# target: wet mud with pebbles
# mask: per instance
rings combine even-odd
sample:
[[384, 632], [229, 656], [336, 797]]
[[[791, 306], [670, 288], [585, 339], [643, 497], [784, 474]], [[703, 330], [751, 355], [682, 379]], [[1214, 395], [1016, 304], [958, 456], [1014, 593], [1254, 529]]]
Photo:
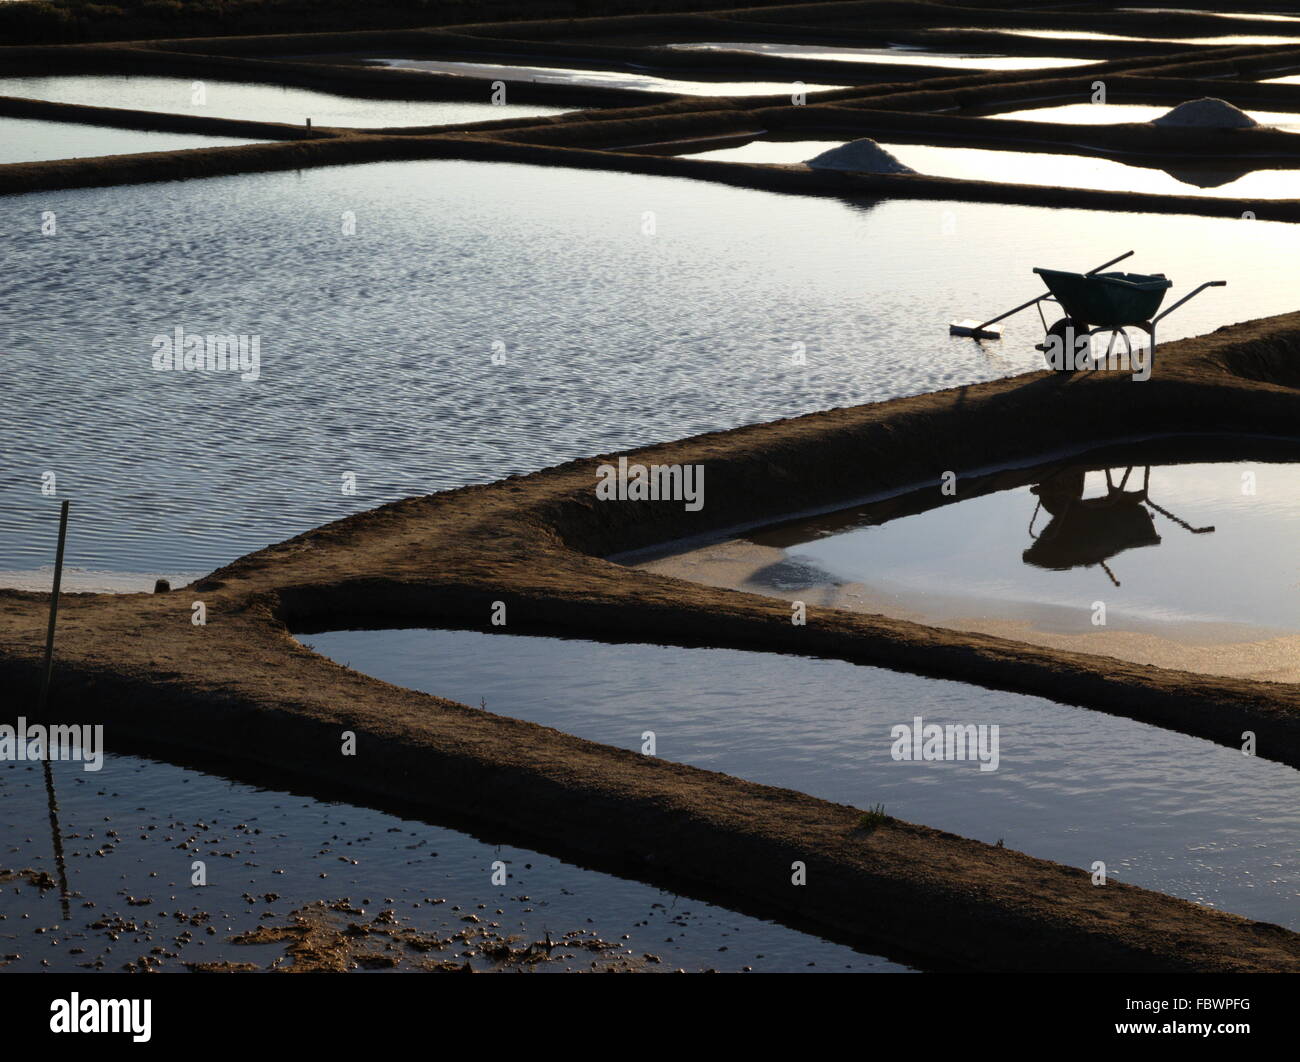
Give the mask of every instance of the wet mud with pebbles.
[[[898, 964], [646, 885], [594, 873], [539, 853], [398, 815], [249, 785], [156, 761], [111, 753], [102, 772], [82, 772], [77, 764], [55, 763], [52, 776], [56, 821], [50, 822], [47, 778], [39, 765], [0, 764], [0, 967], [9, 971], [208, 972], [321, 970], [390, 972], [747, 971], [816, 969], [899, 970]], [[195, 862], [203, 863], [203, 885], [194, 881]]]

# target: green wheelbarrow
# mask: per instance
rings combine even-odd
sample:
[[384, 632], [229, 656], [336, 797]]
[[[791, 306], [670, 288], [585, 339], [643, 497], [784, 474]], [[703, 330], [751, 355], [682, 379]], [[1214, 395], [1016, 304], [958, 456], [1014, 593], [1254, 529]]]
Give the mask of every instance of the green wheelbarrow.
[[1120, 328], [1139, 325], [1154, 318], [1172, 282], [1162, 274], [1146, 275], [1120, 272], [1092, 273], [1083, 274], [1035, 267], [1033, 272], [1039, 275], [1067, 316], [1079, 322], [1105, 328]]
[[[1043, 351], [1049, 367], [1072, 372], [1076, 366], [1071, 358], [1062, 363], [1061, 352], [1079, 353], [1084, 346], [1091, 348], [1092, 335], [1111, 333], [1105, 359], [1109, 362], [1117, 339], [1123, 338], [1131, 365], [1133, 348], [1125, 329], [1132, 327], [1144, 330], [1150, 338], [1150, 351], [1154, 357], [1156, 323], [1208, 287], [1225, 286], [1226, 280], [1205, 282], [1162, 312], [1158, 312], [1172, 283], [1165, 275], [1101, 271], [1133, 255], [1133, 250], [1083, 273], [1034, 267], [1049, 291], [985, 322], [963, 321], [950, 323], [950, 334], [983, 339], [1001, 339], [1001, 329], [991, 326], [1033, 305], [1038, 307], [1046, 338], [1036, 349]], [[1066, 315], [1049, 326], [1042, 310], [1042, 303], [1057, 303]]]

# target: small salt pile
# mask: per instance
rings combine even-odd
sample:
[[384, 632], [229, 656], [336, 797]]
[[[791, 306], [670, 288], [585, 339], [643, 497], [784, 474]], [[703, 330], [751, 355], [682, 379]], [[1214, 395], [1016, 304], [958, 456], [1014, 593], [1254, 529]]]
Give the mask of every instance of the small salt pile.
[[1216, 98], [1203, 98], [1180, 104], [1159, 118], [1153, 119], [1151, 124], [1168, 127], [1191, 127], [1220, 129], [1257, 127], [1259, 123], [1229, 102]]
[[805, 164], [814, 169], [826, 169], [867, 173], [888, 173], [909, 174], [918, 172], [904, 164], [872, 139], [862, 138], [830, 149], [809, 160]]

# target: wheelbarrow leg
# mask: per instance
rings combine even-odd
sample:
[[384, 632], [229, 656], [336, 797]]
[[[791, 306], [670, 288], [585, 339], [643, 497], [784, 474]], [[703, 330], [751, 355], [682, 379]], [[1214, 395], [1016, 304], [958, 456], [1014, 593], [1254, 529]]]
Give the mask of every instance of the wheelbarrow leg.
[[1132, 345], [1126, 332], [1123, 328], [1112, 330], [1106, 354], [1106, 365], [1108, 369], [1112, 363], [1112, 356], [1117, 336], [1123, 336], [1126, 346], [1126, 354], [1129, 366], [1132, 367]]

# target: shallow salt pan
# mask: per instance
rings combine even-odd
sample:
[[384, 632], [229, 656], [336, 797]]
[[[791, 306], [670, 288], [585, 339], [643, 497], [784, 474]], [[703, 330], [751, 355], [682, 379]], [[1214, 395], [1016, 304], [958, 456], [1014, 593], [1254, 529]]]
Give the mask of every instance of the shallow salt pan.
[[[658, 756], [863, 807], [883, 802], [888, 813], [1081, 868], [1101, 859], [1118, 879], [1261, 919], [1300, 926], [1300, 859], [1294, 846], [1300, 775], [1290, 768], [1154, 727], [1037, 698], [832, 661], [725, 650], [707, 650], [461, 632], [412, 630], [328, 633], [302, 637], [304, 643], [335, 660], [388, 682], [445, 696], [615, 746], [641, 751], [647, 730], [654, 732]], [[999, 726], [998, 769], [981, 772], [979, 761], [902, 762], [891, 758], [894, 726], [911, 725], [918, 715], [924, 723]]]
[[[917, 172], [933, 176], [1060, 187], [1071, 187], [1170, 195], [1199, 195], [1228, 198], [1287, 199], [1300, 198], [1300, 169], [1259, 169], [1236, 176], [1189, 163], [1178, 172], [1185, 180], [1163, 170], [1124, 164], [1115, 160], [1076, 155], [893, 143], [881, 140], [881, 146]], [[794, 164], [841, 145], [839, 141], [757, 141], [744, 145], [691, 154], [691, 158], [750, 163]]]
[[1300, 17], [1292, 15], [1233, 11], [1223, 12], [1218, 12], [1194, 8], [1133, 7], [1134, 8], [1120, 8], [1116, 10], [1146, 13], [1171, 13], [1204, 15], [1225, 18], [1247, 19], [1257, 21], [1294, 22], [1300, 21]]
[[211, 147], [233, 146], [256, 142], [250, 139], [187, 133], [142, 131], [66, 122], [0, 117], [0, 164], [17, 163]]
[[1009, 70], [1062, 68], [1087, 65], [1098, 60], [1076, 58], [945, 53], [893, 46], [885, 48], [845, 47], [759, 42], [670, 44], [673, 48], [695, 51], [741, 51], [803, 59], [830, 59], [856, 62], [927, 66], [977, 70]]
[[556, 67], [474, 63], [458, 61], [403, 59], [377, 59], [373, 61], [390, 67], [460, 75], [468, 78], [502, 80], [508, 85], [512, 82], [521, 82], [614, 88], [702, 96], [740, 96], [790, 94], [798, 86], [809, 92], [845, 87], [836, 85], [797, 83], [793, 81], [706, 81], [679, 79], [626, 72]]
[[1051, 40], [1087, 40], [1168, 43], [1188, 45], [1223, 45], [1227, 46], [1300, 44], [1300, 36], [1260, 35], [1232, 35], [1197, 37], [1168, 37], [1134, 36], [1075, 30], [1057, 30], [972, 27], [957, 32], [993, 32]]
[[[1161, 105], [1081, 102], [1066, 104], [1048, 104], [981, 115], [992, 119], [1055, 122], [1067, 124], [1108, 124], [1149, 122], [1169, 112], [1170, 105]], [[1272, 126], [1287, 132], [1300, 132], [1300, 112], [1279, 112], [1249, 109], [1244, 112], [1261, 125]]]
[[776, 522], [727, 541], [653, 551], [626, 561], [669, 576], [828, 607], [873, 613], [1163, 667], [1269, 681], [1300, 681], [1300, 611], [1294, 595], [1300, 567], [1292, 542], [1300, 508], [1300, 466], [1280, 462], [1300, 449], [1223, 441], [1254, 460], [1175, 464], [1137, 444], [1118, 454], [1059, 461], [1024, 476], [1021, 486], [988, 494], [976, 476], [952, 500], [922, 487], [914, 494], [813, 517]]
[[0, 77], [0, 95], [76, 104], [302, 125], [309, 117], [316, 127], [392, 127], [452, 124], [562, 113], [567, 108], [531, 105], [491, 105], [489, 88], [485, 88], [483, 101], [411, 101], [357, 98], [286, 86], [173, 77], [86, 75], [63, 75], [48, 77]]
[[[391, 910], [401, 925], [444, 937], [464, 930], [467, 912], [515, 941], [514, 947], [577, 930], [618, 945], [613, 955], [661, 957], [649, 970], [798, 971], [810, 970], [901, 971], [907, 968], [794, 930], [487, 838], [362, 807], [257, 787], [179, 766], [110, 752], [100, 773], [85, 773], [77, 762], [55, 763], [53, 772], [69, 885], [77, 894], [63, 913], [58, 890], [0, 884], [4, 952], [22, 955], [4, 966], [5, 972], [78, 971], [99, 960], [112, 973], [158, 944], [165, 946], [164, 969], [183, 970], [182, 962], [251, 961], [265, 966], [284, 954], [283, 946], [231, 944], [229, 937], [263, 926], [287, 924], [295, 907], [347, 899], [352, 913], [336, 916], [340, 926]], [[46, 792], [40, 767], [0, 762], [0, 866], [43, 870], [55, 877]], [[541, 970], [586, 969], [593, 958], [608, 956], [561, 944]], [[496, 964], [472, 943], [429, 954], [486, 971]], [[208, 884], [200, 890], [189, 886], [192, 858], [208, 860]], [[492, 885], [493, 862], [506, 863], [507, 884]], [[118, 917], [138, 925], [136, 932], [112, 932]], [[177, 920], [176, 913], [201, 919], [198, 929]]]

